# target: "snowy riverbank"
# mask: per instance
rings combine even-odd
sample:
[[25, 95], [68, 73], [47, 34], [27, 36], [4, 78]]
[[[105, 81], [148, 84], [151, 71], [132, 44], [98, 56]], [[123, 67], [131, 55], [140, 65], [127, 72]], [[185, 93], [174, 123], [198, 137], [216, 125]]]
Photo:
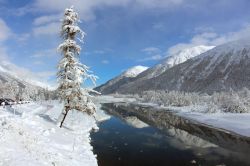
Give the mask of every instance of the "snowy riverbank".
[[174, 112], [176, 114], [185, 118], [193, 120], [216, 128], [220, 128], [243, 136], [250, 137], [250, 122], [249, 124], [250, 118], [250, 113], [227, 113], [220, 111], [212, 113], [208, 113], [204, 111], [204, 107], [200, 106], [194, 106], [178, 107], [168, 106], [170, 107], [162, 106], [158, 106], [157, 104], [149, 103], [138, 103], [142, 105], [146, 105], [158, 108], [164, 108], [169, 111], [170, 110]]
[[90, 144], [90, 132], [92, 128], [96, 128], [96, 124], [93, 118], [81, 113], [74, 112], [70, 112], [66, 119], [64, 128], [59, 128], [54, 124], [60, 113], [62, 106], [57, 102], [52, 102], [50, 103], [33, 103], [21, 105], [17, 105], [12, 108], [0, 108], [0, 150], [0, 165], [4, 165], [13, 166], [17, 165], [21, 166], [23, 165], [27, 166], [32, 165], [57, 165], [55, 166], [77, 165], [96, 166], [97, 164], [96, 156], [92, 153], [92, 148]]
[[210, 112], [206, 111], [206, 106], [194, 106], [194, 105], [182, 107], [178, 107], [168, 106], [170, 107], [162, 106], [157, 105], [159, 104], [149, 103], [143, 103], [131, 97], [122, 96], [120, 96], [120, 98], [119, 95], [115, 97], [111, 96], [104, 96], [100, 97], [100, 99], [103, 103], [114, 102], [119, 102], [136, 103], [144, 105], [146, 105], [158, 108], [165, 108], [166, 110], [170, 110], [176, 113], [177, 115], [182, 116], [189, 119], [197, 121], [197, 122], [212, 126], [216, 128], [220, 128], [243, 136], [250, 137], [250, 113], [234, 113], [219, 111]]
[[101, 103], [118, 102], [137, 103], [137, 104], [150, 106], [158, 108], [165, 108], [166, 110], [170, 110], [174, 112], [178, 115], [207, 125], [217, 128], [220, 128], [243, 136], [250, 137], [250, 113], [226, 113], [222, 111], [217, 110], [219, 111], [210, 112], [206, 111], [206, 106], [194, 106], [194, 105], [182, 107], [166, 106], [159, 106], [158, 104], [152, 103], [146, 103], [138, 101], [130, 96], [125, 96], [119, 95], [114, 97], [112, 96], [103, 96], [99, 97], [99, 100], [103, 102]]
[[221, 113], [223, 112], [217, 113], [203, 113], [190, 111], [190, 109], [186, 108], [183, 108], [179, 109], [174, 109], [177, 110], [177, 114], [186, 118], [194, 120], [198, 122], [206, 124], [214, 127], [219, 128], [233, 132], [238, 134], [244, 136], [250, 137], [250, 113]]

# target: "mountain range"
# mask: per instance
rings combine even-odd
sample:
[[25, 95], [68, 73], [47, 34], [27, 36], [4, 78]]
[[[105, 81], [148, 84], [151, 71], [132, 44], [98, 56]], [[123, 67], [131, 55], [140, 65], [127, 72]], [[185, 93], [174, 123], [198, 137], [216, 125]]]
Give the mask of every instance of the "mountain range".
[[[234, 90], [239, 90], [245, 87], [250, 88], [250, 71], [249, 67], [250, 63], [250, 39], [242, 39], [231, 42], [216, 47], [210, 46], [198, 46], [183, 50], [176, 54], [169, 56], [159, 64], [146, 70], [133, 79], [121, 85], [115, 90], [113, 89], [112, 93], [137, 93], [149, 90], [170, 90], [190, 92], [206, 93], [210, 94], [214, 92]], [[104, 93], [108, 91], [106, 86], [106, 90]]]

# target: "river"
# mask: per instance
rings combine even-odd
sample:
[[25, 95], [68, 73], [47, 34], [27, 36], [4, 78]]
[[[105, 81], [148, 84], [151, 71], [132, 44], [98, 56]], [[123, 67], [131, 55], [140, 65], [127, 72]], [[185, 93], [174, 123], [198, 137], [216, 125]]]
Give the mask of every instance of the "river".
[[113, 109], [107, 110], [106, 111], [111, 117], [110, 119], [100, 123], [98, 132], [93, 132], [91, 135], [93, 150], [97, 157], [99, 166], [175, 166], [245, 166], [250, 165], [249, 155], [242, 152], [235, 152], [224, 147], [223, 148], [213, 142], [212, 143], [188, 132], [170, 125], [159, 128], [151, 124], [151, 125], [141, 121], [134, 115]]

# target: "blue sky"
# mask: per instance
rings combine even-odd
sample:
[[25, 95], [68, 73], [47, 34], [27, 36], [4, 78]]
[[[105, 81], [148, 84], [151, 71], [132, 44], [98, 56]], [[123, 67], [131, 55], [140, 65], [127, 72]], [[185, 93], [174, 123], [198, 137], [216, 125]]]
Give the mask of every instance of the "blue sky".
[[0, 60], [7, 61], [22, 71], [33, 75], [35, 79], [45, 80], [43, 82], [55, 83], [56, 66], [60, 58], [60, 54], [56, 52], [56, 48], [61, 41], [59, 37], [60, 19], [65, 8], [74, 5], [82, 20], [81, 27], [87, 34], [81, 55], [81, 61], [91, 67], [91, 70], [100, 77], [96, 84], [101, 84], [120, 73], [127, 68], [137, 65], [151, 66], [157, 63], [163, 58], [182, 49], [198, 45], [217, 45], [244, 37], [250, 37], [250, 12], [249, 8], [250, 4], [250, 0], [90, 0], [0, 0]]

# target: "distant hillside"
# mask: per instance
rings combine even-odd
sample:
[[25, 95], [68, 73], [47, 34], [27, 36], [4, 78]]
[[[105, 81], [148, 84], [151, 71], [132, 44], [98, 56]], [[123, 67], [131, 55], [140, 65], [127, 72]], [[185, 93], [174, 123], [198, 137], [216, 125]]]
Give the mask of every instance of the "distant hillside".
[[8, 68], [4, 65], [6, 64], [0, 64], [0, 98], [10, 98], [16, 100], [21, 100], [19, 99], [26, 100], [42, 100], [50, 98], [55, 97], [55, 92], [50, 91], [40, 86], [38, 82], [34, 81], [34, 80], [30, 82], [25, 81], [25, 78], [20, 78], [20, 76], [12, 70], [13, 71], [8, 70]]

